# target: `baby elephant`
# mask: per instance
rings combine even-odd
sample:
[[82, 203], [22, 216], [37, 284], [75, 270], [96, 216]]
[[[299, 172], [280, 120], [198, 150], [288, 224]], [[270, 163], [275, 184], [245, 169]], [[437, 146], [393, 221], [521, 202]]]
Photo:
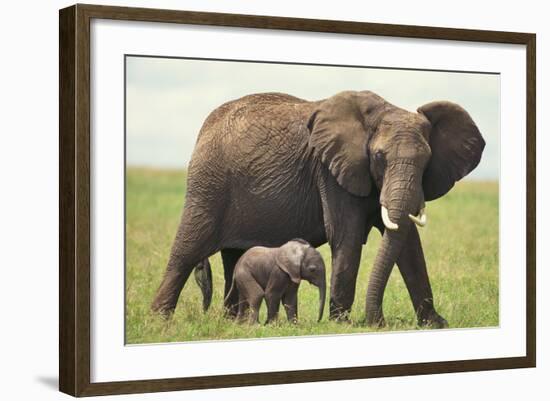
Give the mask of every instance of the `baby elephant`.
[[237, 319], [243, 321], [251, 308], [250, 321], [254, 323], [258, 321], [258, 316], [261, 303], [265, 297], [267, 308], [267, 323], [276, 319], [281, 300], [285, 308], [288, 320], [295, 322], [297, 318], [297, 294], [300, 281], [304, 279], [319, 288], [319, 299], [320, 303], [318, 321], [322, 318], [325, 301], [326, 289], [326, 278], [324, 262], [319, 252], [307, 242], [301, 239], [294, 239], [277, 248], [271, 248], [258, 246], [250, 249], [244, 253], [237, 263], [234, 272], [231, 288], [227, 295], [228, 299], [237, 288], [239, 296], [239, 305]]

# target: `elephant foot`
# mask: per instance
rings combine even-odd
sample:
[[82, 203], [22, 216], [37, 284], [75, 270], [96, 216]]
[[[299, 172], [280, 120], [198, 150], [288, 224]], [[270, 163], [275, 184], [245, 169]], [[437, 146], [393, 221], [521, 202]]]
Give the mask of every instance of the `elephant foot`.
[[162, 299], [161, 297], [156, 297], [152, 303], [150, 309], [151, 313], [160, 317], [166, 320], [170, 319], [174, 312], [175, 308], [175, 304], [169, 300]]
[[[227, 319], [234, 320], [238, 317], [240, 313], [239, 311], [239, 305], [238, 301], [234, 301], [230, 300], [228, 303], [226, 299], [226, 301], [224, 304], [223, 312], [223, 316]], [[244, 315], [247, 314], [247, 309], [245, 308], [240, 312]]]
[[225, 318], [230, 320], [234, 320], [238, 318], [238, 312], [236, 307], [227, 307], [225, 308], [224, 309], [224, 316]]
[[351, 308], [342, 307], [337, 305], [331, 301], [330, 306], [329, 320], [335, 321], [339, 323], [351, 323]]
[[151, 308], [151, 313], [161, 318], [166, 321], [170, 320], [173, 315], [174, 311], [174, 309], [164, 309], [164, 308], [153, 305]]
[[248, 322], [249, 321], [249, 317], [247, 315], [243, 314], [238, 314], [232, 319], [238, 324], [244, 324]]
[[434, 310], [425, 317], [419, 317], [418, 321], [418, 325], [422, 327], [427, 327], [437, 329], [448, 328], [449, 326], [448, 322]]
[[351, 323], [350, 313], [348, 312], [342, 312], [344, 313], [335, 314], [331, 314], [328, 319], [334, 321], [338, 323], [342, 323], [351, 324], [352, 322]]
[[340, 314], [342, 315], [328, 317], [330, 318], [328, 319], [331, 320], [337, 323], [346, 324], [350, 324], [352, 323], [350, 318], [348, 315]]

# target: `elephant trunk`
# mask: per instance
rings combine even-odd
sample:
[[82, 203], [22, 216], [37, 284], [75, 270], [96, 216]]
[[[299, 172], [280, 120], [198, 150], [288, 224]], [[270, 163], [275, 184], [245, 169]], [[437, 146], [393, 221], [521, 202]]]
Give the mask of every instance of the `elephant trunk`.
[[422, 183], [423, 171], [410, 161], [398, 161], [388, 166], [385, 176], [380, 198], [382, 219], [386, 229], [395, 231], [399, 229], [399, 225], [406, 222], [403, 220], [411, 221], [421, 227], [426, 226], [427, 220]]
[[319, 308], [318, 321], [322, 320], [326, 297], [326, 278], [323, 278], [323, 279], [319, 286]]
[[420, 212], [424, 202], [421, 184], [422, 180], [422, 171], [411, 163], [401, 162], [389, 167], [384, 182], [380, 199], [382, 219], [386, 228], [384, 232], [383, 239], [375, 260], [367, 291], [366, 310], [367, 324], [373, 326], [382, 326], [384, 322], [382, 307], [384, 291], [393, 267], [399, 256], [407, 237], [408, 232], [414, 219], [410, 219], [410, 215], [417, 216], [420, 221], [415, 223], [425, 223], [425, 215]]
[[373, 270], [371, 274], [367, 290], [366, 309], [366, 318], [368, 326], [384, 326], [384, 320], [382, 307], [384, 291], [393, 267], [401, 251], [406, 234], [404, 228], [401, 228], [399, 232], [387, 230], [384, 233], [381, 245], [375, 259]]

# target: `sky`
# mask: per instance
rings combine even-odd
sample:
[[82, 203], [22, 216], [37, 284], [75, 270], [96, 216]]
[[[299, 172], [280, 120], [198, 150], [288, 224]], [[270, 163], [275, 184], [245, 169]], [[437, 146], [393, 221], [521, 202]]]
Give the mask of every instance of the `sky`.
[[435, 100], [445, 100], [457, 103], [468, 111], [480, 130], [487, 144], [479, 165], [466, 179], [498, 179], [500, 158], [500, 76], [493, 74], [467, 73], [351, 67], [219, 61], [127, 56], [126, 61], [126, 140], [128, 165], [159, 168], [185, 168], [190, 160], [196, 139], [202, 125], [208, 114], [223, 103], [252, 93], [271, 92], [283, 92], [308, 100], [320, 100], [345, 90], [371, 90], [397, 106], [413, 112], [422, 105]]

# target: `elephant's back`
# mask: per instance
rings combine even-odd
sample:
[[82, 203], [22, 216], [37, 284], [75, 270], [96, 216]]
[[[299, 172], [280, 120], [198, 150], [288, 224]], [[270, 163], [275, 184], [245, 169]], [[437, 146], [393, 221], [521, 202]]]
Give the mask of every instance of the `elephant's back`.
[[300, 170], [307, 167], [306, 159], [311, 152], [308, 144], [309, 132], [307, 128], [307, 122], [312, 110], [312, 103], [285, 94], [263, 94], [246, 96], [225, 120], [225, 125], [219, 141], [226, 168], [230, 173], [235, 186], [258, 198], [266, 197], [273, 198], [278, 193], [283, 193], [289, 190], [294, 191], [296, 186], [304, 184], [296, 181], [304, 177]]
[[300, 154], [307, 143], [307, 120], [315, 104], [284, 93], [262, 93], [248, 95], [221, 105], [207, 117], [199, 134], [190, 165], [190, 171], [223, 164], [224, 170], [230, 170], [233, 174], [261, 175], [268, 163], [272, 168], [281, 163], [285, 163]]
[[290, 113], [291, 109], [306, 105], [310, 103], [305, 100], [288, 94], [272, 92], [247, 95], [238, 99], [232, 100], [223, 104], [212, 111], [204, 122], [198, 137], [197, 144], [214, 139], [223, 140], [221, 139], [229, 140], [249, 128], [251, 124], [266, 122], [274, 119], [265, 114], [278, 114], [278, 120], [289, 119], [295, 117]]

